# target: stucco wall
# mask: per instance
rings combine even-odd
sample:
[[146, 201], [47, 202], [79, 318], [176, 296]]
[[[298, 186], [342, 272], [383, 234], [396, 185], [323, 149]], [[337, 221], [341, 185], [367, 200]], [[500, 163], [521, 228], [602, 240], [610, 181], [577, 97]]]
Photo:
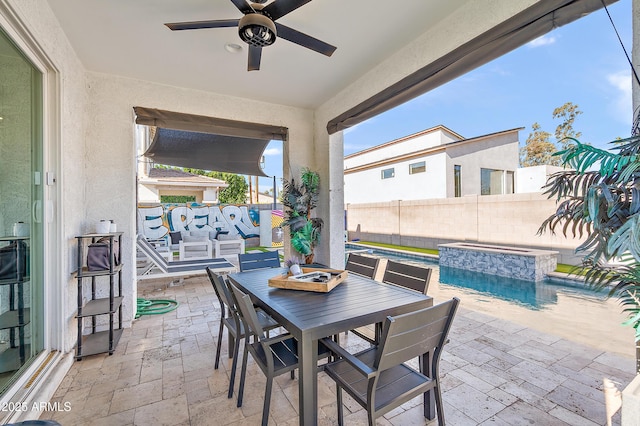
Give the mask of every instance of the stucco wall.
[[570, 255], [580, 242], [578, 239], [566, 238], [546, 232], [542, 235], [537, 235], [538, 228], [546, 218], [552, 214], [555, 209], [555, 202], [538, 193], [485, 196], [473, 196], [432, 200], [408, 201], [396, 201], [387, 203], [353, 204], [347, 205], [347, 227], [350, 239], [354, 238], [417, 247], [437, 248], [437, 244], [458, 241], [475, 241], [495, 244], [561, 250], [566, 256], [560, 262], [565, 263], [574, 261]]
[[447, 168], [446, 172], [447, 188], [446, 197], [455, 197], [454, 178], [454, 165], [461, 165], [461, 196], [481, 195], [481, 168], [511, 171], [515, 172], [519, 159], [518, 154], [519, 146], [518, 131], [488, 137], [482, 140], [466, 144], [454, 145], [447, 150]]
[[[345, 203], [359, 203], [432, 198], [446, 198], [446, 161], [445, 154], [441, 152], [433, 155], [418, 157], [412, 159], [350, 173], [344, 173], [344, 185]], [[426, 171], [422, 173], [409, 174], [409, 164], [425, 161]], [[382, 180], [382, 170], [394, 168], [394, 177]]]
[[[640, 0], [633, 0], [632, 5], [632, 14], [633, 18], [632, 27], [633, 32], [632, 49], [632, 61], [637, 73], [640, 68]], [[633, 90], [632, 94], [633, 100], [633, 110], [637, 116], [640, 112], [640, 84], [632, 77], [632, 82]]]

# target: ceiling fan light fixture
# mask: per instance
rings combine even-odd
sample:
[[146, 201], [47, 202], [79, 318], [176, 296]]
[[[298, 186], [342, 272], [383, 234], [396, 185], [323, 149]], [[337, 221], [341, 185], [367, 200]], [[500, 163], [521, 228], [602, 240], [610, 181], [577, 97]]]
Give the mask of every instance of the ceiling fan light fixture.
[[268, 46], [274, 43], [276, 39], [276, 28], [274, 22], [267, 17], [258, 13], [250, 13], [241, 18], [238, 24], [239, 37], [248, 44], [257, 47], [263, 47]]

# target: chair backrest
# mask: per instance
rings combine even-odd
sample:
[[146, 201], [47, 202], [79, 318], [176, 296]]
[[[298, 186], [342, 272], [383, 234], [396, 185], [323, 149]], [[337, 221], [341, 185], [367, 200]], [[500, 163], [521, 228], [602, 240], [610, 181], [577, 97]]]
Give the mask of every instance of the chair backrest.
[[383, 278], [383, 282], [393, 284], [414, 290], [426, 295], [432, 271], [431, 268], [429, 268], [392, 261], [388, 260]]
[[281, 266], [278, 251], [266, 251], [268, 252], [250, 253], [239, 254], [238, 256], [240, 272], [257, 269], [268, 268], [278, 268]]
[[215, 292], [221, 304], [222, 309], [226, 308], [233, 312], [235, 307], [234, 302], [227, 286], [224, 281], [224, 277], [216, 274], [208, 267], [206, 267], [206, 271], [209, 278], [211, 282]]
[[249, 341], [248, 336], [253, 335], [258, 341], [263, 338], [265, 334], [263, 329], [259, 322], [255, 308], [249, 296], [241, 290], [231, 283], [230, 286], [233, 293], [240, 318], [244, 323], [246, 331], [247, 329], [247, 341]]
[[355, 253], [349, 253], [345, 268], [347, 271], [355, 273], [372, 279], [375, 277], [380, 260], [381, 259], [369, 256], [362, 255]]
[[393, 317], [388, 317], [384, 324], [378, 353], [374, 365], [378, 375], [383, 371], [429, 352], [433, 354], [432, 372], [428, 375], [433, 377], [433, 373], [437, 371], [437, 367], [442, 348], [445, 343], [459, 303], [459, 298], [454, 298], [446, 302], [427, 308]]

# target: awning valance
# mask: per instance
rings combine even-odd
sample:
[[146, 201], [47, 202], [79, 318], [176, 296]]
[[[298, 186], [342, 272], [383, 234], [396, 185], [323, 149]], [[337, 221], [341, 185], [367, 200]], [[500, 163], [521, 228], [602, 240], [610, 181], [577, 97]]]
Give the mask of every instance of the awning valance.
[[133, 107], [136, 117], [135, 122], [139, 124], [169, 129], [206, 133], [229, 136], [235, 136], [254, 139], [277, 140], [286, 141], [288, 136], [288, 129], [285, 127], [256, 123], [190, 114], [169, 111], [143, 107]]
[[[573, 21], [603, 7], [602, 0], [546, 0], [540, 1], [497, 26], [491, 29], [378, 93], [329, 121], [327, 125], [327, 130], [329, 134], [346, 129], [404, 103], [476, 68], [558, 27]], [[608, 5], [618, 0], [604, 0]]]

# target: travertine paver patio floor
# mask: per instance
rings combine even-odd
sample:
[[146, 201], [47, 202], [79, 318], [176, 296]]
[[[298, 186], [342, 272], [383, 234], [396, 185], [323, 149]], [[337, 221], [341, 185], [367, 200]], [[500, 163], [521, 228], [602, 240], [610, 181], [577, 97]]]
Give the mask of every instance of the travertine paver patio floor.
[[[220, 313], [218, 301], [207, 277], [186, 278], [180, 285], [168, 286], [168, 280], [140, 282], [139, 297], [176, 300], [181, 304], [177, 310], [163, 315], [143, 316], [125, 331], [114, 355], [96, 355], [74, 363], [51, 402], [71, 403], [71, 411], [45, 412], [40, 419], [53, 419], [64, 425], [260, 425], [265, 378], [251, 360], [243, 407], [236, 408], [235, 400], [226, 397], [231, 360], [227, 356], [226, 332], [223, 338], [223, 361], [217, 371], [213, 368]], [[441, 372], [446, 421], [450, 425], [606, 425], [602, 380], [604, 376], [625, 385], [633, 378], [634, 360], [598, 350], [467, 309], [463, 301], [451, 331], [450, 340], [442, 359]], [[275, 380], [269, 421], [273, 425], [297, 425], [298, 383], [285, 375]], [[337, 424], [334, 383], [321, 372], [318, 391], [319, 425]], [[422, 416], [421, 398], [417, 398], [379, 420], [378, 424], [398, 426], [428, 424]], [[350, 425], [366, 424], [366, 414], [346, 396], [345, 424]], [[352, 351], [365, 346], [353, 333], [340, 340]], [[614, 420], [619, 424], [619, 414]]]

